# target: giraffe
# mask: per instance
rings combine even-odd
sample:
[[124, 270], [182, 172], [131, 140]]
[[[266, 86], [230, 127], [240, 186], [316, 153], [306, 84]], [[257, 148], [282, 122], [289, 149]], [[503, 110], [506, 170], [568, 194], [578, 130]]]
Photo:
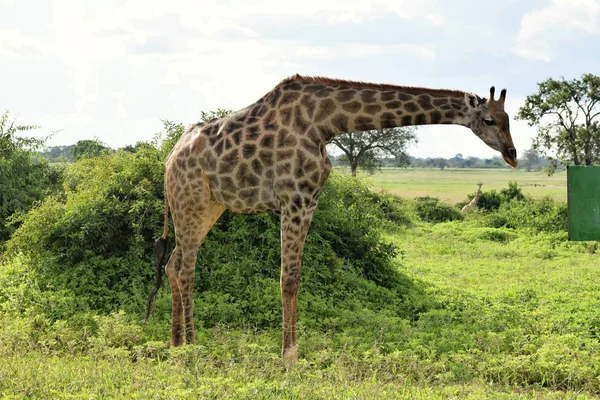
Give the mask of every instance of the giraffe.
[[166, 162], [164, 179], [165, 193], [164, 232], [155, 245], [155, 262], [161, 263], [166, 254], [169, 211], [175, 228], [175, 247], [165, 267], [172, 292], [172, 321], [171, 344], [177, 346], [194, 341], [193, 300], [194, 273], [197, 253], [204, 238], [225, 209], [240, 213], [270, 212], [280, 216], [281, 244], [282, 356], [287, 365], [293, 365], [297, 357], [296, 338], [297, 303], [303, 247], [317, 203], [319, 193], [332, 168], [325, 149], [326, 143], [334, 136], [351, 131], [368, 131], [382, 128], [432, 124], [458, 124], [469, 128], [491, 148], [500, 152], [505, 162], [515, 168], [517, 164], [517, 154], [509, 131], [509, 118], [504, 109], [506, 90], [495, 100], [492, 86], [489, 100], [468, 92], [359, 82], [297, 75], [285, 79], [253, 104], [225, 117], [191, 125], [177, 142]]
[[478, 207], [478, 201], [481, 194], [481, 188], [483, 184], [483, 183], [479, 182], [478, 184], [477, 182], [478, 189], [474, 198], [467, 204], [461, 209], [461, 212], [465, 213], [473, 209], [479, 208]]

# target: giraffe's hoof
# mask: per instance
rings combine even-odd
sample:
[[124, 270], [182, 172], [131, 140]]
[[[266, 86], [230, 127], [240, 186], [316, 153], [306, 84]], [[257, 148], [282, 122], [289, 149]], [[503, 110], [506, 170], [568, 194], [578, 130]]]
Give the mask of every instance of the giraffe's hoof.
[[289, 347], [282, 350], [282, 358], [286, 367], [287, 371], [291, 370], [295, 364], [297, 360], [297, 349], [296, 345], [294, 345]]

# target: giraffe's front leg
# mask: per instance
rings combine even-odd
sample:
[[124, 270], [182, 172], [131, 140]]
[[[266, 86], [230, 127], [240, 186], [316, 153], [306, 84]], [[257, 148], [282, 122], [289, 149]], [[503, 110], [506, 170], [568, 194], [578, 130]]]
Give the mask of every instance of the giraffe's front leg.
[[195, 335], [193, 317], [193, 308], [194, 302], [193, 298], [194, 276], [197, 248], [187, 256], [188, 260], [187, 261], [185, 255], [183, 265], [190, 269], [188, 271], [180, 275], [179, 283], [182, 294], [183, 319], [185, 330], [185, 343], [188, 344], [194, 343], [195, 339]]
[[297, 296], [300, 282], [302, 255], [306, 236], [311, 223], [314, 207], [308, 210], [304, 209], [295, 212], [283, 211], [281, 218], [281, 276], [280, 281], [282, 300], [282, 314], [283, 319], [282, 330], [283, 341], [282, 350], [282, 356], [289, 369], [294, 364], [297, 358], [296, 335], [297, 309]]

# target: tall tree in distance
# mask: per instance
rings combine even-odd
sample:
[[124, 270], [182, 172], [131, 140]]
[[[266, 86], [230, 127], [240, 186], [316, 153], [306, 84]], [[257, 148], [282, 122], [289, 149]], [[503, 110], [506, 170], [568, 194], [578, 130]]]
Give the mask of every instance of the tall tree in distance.
[[[527, 96], [524, 106], [520, 108], [517, 118], [528, 122], [530, 126], [537, 125], [538, 133], [533, 143], [533, 149], [539, 151], [545, 155], [551, 155], [550, 160], [554, 161], [555, 166], [557, 160], [564, 164], [585, 165], [600, 164], [600, 77], [589, 73], [584, 75], [579, 79], [566, 80], [550, 78], [538, 84], [538, 92], [532, 95]], [[556, 156], [555, 160], [552, 155]]]
[[71, 147], [70, 152], [75, 161], [84, 158], [97, 157], [112, 151], [110, 148], [98, 139], [85, 139], [79, 141]]
[[523, 156], [519, 164], [524, 166], [527, 172], [531, 172], [533, 170], [538, 170], [541, 168], [542, 158], [539, 152], [533, 148], [524, 151]]
[[414, 127], [403, 127], [401, 128], [387, 128], [376, 130], [361, 132], [352, 132], [340, 135], [332, 139], [330, 143], [342, 151], [346, 160], [350, 167], [352, 175], [355, 176], [359, 167], [367, 170], [372, 171], [378, 167], [382, 158], [391, 156], [395, 158], [397, 166], [404, 166], [409, 164], [409, 158], [406, 151], [409, 144], [418, 142], [417, 140]]

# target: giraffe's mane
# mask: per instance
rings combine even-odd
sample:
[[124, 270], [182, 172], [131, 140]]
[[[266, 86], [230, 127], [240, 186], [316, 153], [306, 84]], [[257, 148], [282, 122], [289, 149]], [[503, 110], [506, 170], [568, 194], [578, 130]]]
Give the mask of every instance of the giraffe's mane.
[[298, 74], [296, 74], [281, 81], [279, 85], [282, 85], [293, 82], [314, 83], [336, 86], [341, 86], [359, 89], [388, 90], [397, 90], [409, 94], [420, 94], [426, 91], [434, 90], [441, 95], [445, 95], [451, 97], [458, 97], [462, 98], [466, 93], [462, 91], [446, 89], [434, 89], [422, 87], [410, 86], [403, 86], [388, 84], [338, 79], [319, 76], [305, 76]]

